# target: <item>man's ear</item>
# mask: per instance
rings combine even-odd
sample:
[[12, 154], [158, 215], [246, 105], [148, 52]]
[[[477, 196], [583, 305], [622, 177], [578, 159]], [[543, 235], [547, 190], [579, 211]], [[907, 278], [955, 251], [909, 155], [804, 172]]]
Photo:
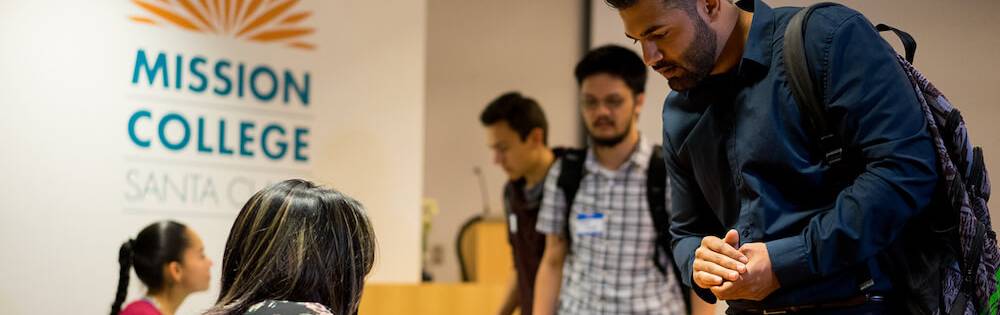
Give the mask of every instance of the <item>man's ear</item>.
[[705, 13], [710, 21], [713, 21], [719, 17], [721, 9], [721, 5], [720, 1], [728, 1], [726, 0], [696, 0], [696, 3], [698, 11], [702, 11], [703, 8]]
[[531, 130], [528, 136], [528, 140], [531, 144], [536, 145], [545, 146], [545, 132], [541, 127], [536, 127]]
[[635, 114], [637, 118], [641, 112], [642, 108], [644, 107], [645, 99], [645, 93], [643, 92], [644, 93], [639, 93], [635, 95], [634, 100], [635, 104], [634, 105], [634, 114]]

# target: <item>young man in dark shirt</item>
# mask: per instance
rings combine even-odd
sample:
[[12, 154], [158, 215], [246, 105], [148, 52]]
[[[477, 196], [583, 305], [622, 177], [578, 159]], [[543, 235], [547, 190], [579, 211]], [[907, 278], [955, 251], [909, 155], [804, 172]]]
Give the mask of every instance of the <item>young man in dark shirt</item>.
[[547, 147], [548, 126], [543, 112], [536, 101], [513, 91], [502, 95], [490, 103], [482, 113], [479, 119], [487, 131], [487, 144], [493, 152], [494, 163], [499, 164], [510, 178], [504, 189], [504, 207], [507, 218], [509, 241], [512, 248], [516, 276], [511, 281], [507, 296], [497, 313], [503, 315], [512, 314], [515, 309], [520, 309], [521, 314], [528, 315], [532, 314], [533, 291], [536, 272], [544, 251], [545, 236], [534, 230], [542, 197], [542, 183], [555, 157], [553, 151]]

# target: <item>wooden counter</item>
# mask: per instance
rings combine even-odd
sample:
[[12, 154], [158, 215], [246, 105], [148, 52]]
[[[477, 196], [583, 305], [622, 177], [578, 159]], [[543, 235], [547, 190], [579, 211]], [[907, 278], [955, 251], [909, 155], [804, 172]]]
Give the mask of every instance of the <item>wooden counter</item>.
[[446, 283], [439, 284], [371, 284], [366, 286], [360, 305], [359, 315], [438, 315], [461, 314], [493, 314], [503, 301], [506, 288], [504, 284]]

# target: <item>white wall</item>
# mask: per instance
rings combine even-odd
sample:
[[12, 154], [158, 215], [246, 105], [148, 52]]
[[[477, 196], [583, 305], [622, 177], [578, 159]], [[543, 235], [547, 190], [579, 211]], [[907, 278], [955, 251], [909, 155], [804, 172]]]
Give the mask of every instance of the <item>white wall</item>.
[[[903, 1], [877, 1], [844, 0], [835, 2], [842, 3], [861, 12], [873, 23], [885, 23], [909, 32], [917, 40], [918, 46], [914, 64], [961, 110], [969, 129], [972, 141], [983, 148], [988, 169], [996, 171], [1000, 163], [1000, 124], [994, 123], [1000, 116], [1000, 108], [996, 88], [1000, 83], [1000, 61], [995, 57], [1000, 49], [1000, 37], [995, 34], [1000, 27], [1000, 21], [995, 16], [1000, 10], [1000, 2], [988, 0], [948, 1], [921, 0]], [[605, 43], [616, 43], [638, 49], [625, 39], [621, 21], [616, 11], [610, 8], [602, 0], [592, 0], [593, 13], [592, 41], [596, 46]], [[640, 121], [641, 129], [644, 133], [656, 132], [656, 139], [661, 141], [659, 113], [662, 109], [662, 101], [669, 89], [660, 75], [650, 72], [650, 80], [647, 84], [647, 106], [644, 110], [646, 117], [657, 117]], [[776, 0], [764, 1], [773, 7], [786, 6], [803, 6], [822, 1], [803, 1]], [[994, 198], [990, 203], [994, 230], [1000, 225], [1000, 198]], [[885, 34], [886, 38], [901, 51], [894, 34]]]
[[582, 43], [581, 20], [581, 1], [541, 1], [525, 0], [507, 1], [429, 0], [427, 42], [427, 109], [426, 113], [424, 195], [439, 200], [440, 214], [434, 218], [430, 239], [431, 246], [440, 248], [442, 263], [427, 265], [437, 281], [458, 281], [459, 273], [453, 245], [460, 225], [469, 218], [481, 212], [482, 203], [473, 167], [480, 167], [486, 176], [490, 207], [495, 215], [501, 213], [501, 190], [506, 179], [501, 170], [492, 163], [490, 153], [485, 143], [485, 133], [478, 120], [478, 116], [487, 103], [505, 91], [518, 90], [539, 102], [546, 114], [550, 127], [549, 143], [553, 145], [577, 145], [579, 130], [576, 84], [571, 73], [579, 57]]
[[[203, 237], [208, 255], [215, 261], [211, 291], [191, 296], [179, 313], [192, 315], [211, 305], [217, 295], [219, 268], [225, 240], [236, 212], [250, 194], [265, 184], [289, 177], [304, 177], [333, 186], [355, 197], [367, 206], [378, 236], [381, 255], [372, 280], [376, 282], [416, 282], [419, 274], [419, 208], [423, 182], [424, 82], [426, 3], [422, 1], [304, 1], [285, 14], [313, 11], [303, 24], [317, 31], [303, 38], [318, 47], [314, 50], [293, 49], [279, 44], [263, 44], [225, 36], [189, 32], [170, 25], [151, 26], [130, 21], [129, 16], [151, 16], [130, 1], [0, 1], [0, 97], [0, 172], [5, 180], [0, 189], [0, 247], [5, 251], [0, 263], [0, 313], [107, 313], [118, 279], [117, 251], [120, 243], [154, 220], [172, 218], [186, 223]], [[150, 109], [156, 116], [175, 111], [193, 121], [201, 115], [210, 121], [207, 128], [209, 143], [218, 136], [214, 121], [251, 121], [261, 125], [272, 122], [309, 129], [308, 162], [272, 161], [257, 154], [252, 158], [197, 152], [193, 143], [176, 153], [155, 144], [149, 150], [135, 145], [128, 136], [128, 118], [139, 109]], [[132, 83], [132, 73], [138, 49], [144, 49], [153, 59], [160, 50], [172, 57], [202, 55], [211, 61], [224, 59], [250, 66], [267, 65], [276, 70], [289, 69], [297, 76], [311, 73], [311, 99], [308, 106], [236, 98]], [[170, 192], [164, 200], [143, 193], [145, 188], [160, 189], [145, 182], [149, 173], [168, 177], [178, 185], [199, 183], [198, 193], [213, 186], [215, 195], [199, 201]], [[148, 121], [138, 128], [144, 136], [156, 135]], [[133, 277], [130, 300], [144, 292]], [[179, 126], [167, 128], [168, 138], [179, 139]], [[232, 124], [226, 141], [237, 141]]]

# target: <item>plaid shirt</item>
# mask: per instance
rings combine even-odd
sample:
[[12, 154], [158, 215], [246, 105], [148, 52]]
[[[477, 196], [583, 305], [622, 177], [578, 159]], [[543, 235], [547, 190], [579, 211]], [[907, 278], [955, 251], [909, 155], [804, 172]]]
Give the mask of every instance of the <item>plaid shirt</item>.
[[[678, 280], [670, 267], [666, 277], [657, 270], [652, 260], [655, 246], [655, 231], [649, 211], [646, 192], [646, 172], [653, 146], [640, 137], [637, 149], [618, 170], [609, 170], [599, 165], [592, 151], [588, 151], [584, 165], [584, 174], [569, 217], [574, 218], [579, 214], [603, 213], [606, 219], [605, 232], [599, 236], [576, 236], [576, 221], [569, 226], [572, 237], [571, 247], [563, 265], [558, 314], [685, 314], [685, 307]], [[564, 194], [556, 185], [561, 169], [561, 161], [557, 161], [550, 169], [544, 185], [544, 195], [536, 228], [540, 233], [565, 236], [566, 206]], [[664, 260], [665, 266], [670, 266], [670, 262]]]

